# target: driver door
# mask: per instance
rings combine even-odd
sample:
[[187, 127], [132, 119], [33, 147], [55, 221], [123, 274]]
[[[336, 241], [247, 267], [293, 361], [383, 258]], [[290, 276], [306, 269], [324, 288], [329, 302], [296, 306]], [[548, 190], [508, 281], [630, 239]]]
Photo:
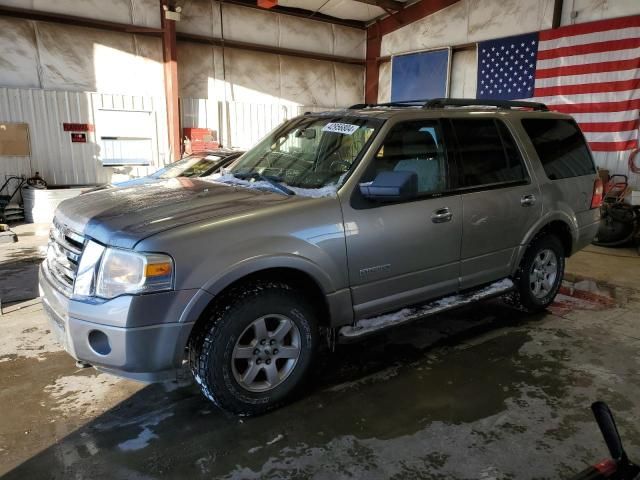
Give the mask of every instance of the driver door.
[[372, 181], [378, 173], [386, 170], [415, 172], [418, 178], [418, 196], [408, 201], [389, 203], [381, 203], [368, 200], [357, 190], [343, 207], [350, 281], [356, 319], [368, 317], [418, 303], [456, 291], [459, 285], [460, 254], [462, 234], [462, 196], [450, 192], [449, 166], [439, 121], [431, 119], [400, 122], [390, 129], [382, 145], [360, 182]]

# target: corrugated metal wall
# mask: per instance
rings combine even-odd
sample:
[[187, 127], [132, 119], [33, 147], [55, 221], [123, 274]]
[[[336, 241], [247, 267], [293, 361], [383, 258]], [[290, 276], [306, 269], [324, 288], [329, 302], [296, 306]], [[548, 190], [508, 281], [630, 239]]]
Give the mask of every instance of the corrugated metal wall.
[[[107, 182], [117, 178], [143, 175], [165, 164], [168, 157], [165, 104], [163, 98], [136, 96], [110, 95], [82, 92], [56, 91], [33, 89], [0, 88], [0, 122], [23, 122], [29, 125], [31, 152], [30, 157], [14, 157], [0, 156], [0, 181], [8, 175], [20, 175], [31, 176], [37, 171], [52, 185], [88, 184]], [[96, 111], [102, 109], [152, 112], [155, 117], [156, 131], [154, 140], [154, 165], [150, 167], [103, 167], [100, 160], [100, 147], [93, 132], [87, 133], [87, 143], [71, 143], [70, 132], [63, 131], [63, 123], [84, 123], [95, 124], [94, 117]]]
[[227, 102], [195, 98], [182, 98], [181, 103], [182, 127], [190, 127], [209, 128], [219, 133], [219, 138], [224, 146], [228, 147], [246, 149], [253, 145], [270, 131], [285, 120], [294, 117], [307, 111], [319, 111], [335, 109], [331, 107], [305, 106], [278, 104], [264, 104], [240, 102]]

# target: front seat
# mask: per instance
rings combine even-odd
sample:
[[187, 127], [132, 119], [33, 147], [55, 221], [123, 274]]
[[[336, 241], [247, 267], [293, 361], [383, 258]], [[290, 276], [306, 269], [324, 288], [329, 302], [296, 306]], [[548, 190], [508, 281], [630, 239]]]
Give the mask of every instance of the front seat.
[[443, 190], [443, 178], [437, 145], [433, 136], [430, 132], [415, 130], [403, 132], [402, 137], [402, 159], [398, 160], [393, 169], [395, 171], [407, 171], [416, 173], [418, 180], [418, 188], [419, 192], [431, 192]]

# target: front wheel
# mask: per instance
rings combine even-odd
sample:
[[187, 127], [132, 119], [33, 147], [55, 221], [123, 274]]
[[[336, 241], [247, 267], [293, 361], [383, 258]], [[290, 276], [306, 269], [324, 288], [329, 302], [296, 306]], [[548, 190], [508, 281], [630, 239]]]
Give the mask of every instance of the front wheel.
[[190, 364], [192, 372], [204, 395], [222, 408], [239, 415], [256, 415], [277, 407], [290, 398], [301, 384], [310, 366], [318, 341], [316, 314], [314, 309], [301, 293], [282, 283], [262, 282], [238, 288], [223, 300], [206, 324], [190, 341]]
[[560, 287], [564, 273], [565, 263], [565, 255], [563, 245], [555, 235], [545, 235], [537, 239], [527, 248], [518, 271], [514, 279], [515, 289], [510, 299], [516, 306], [529, 311], [538, 311], [543, 310], [553, 303]]

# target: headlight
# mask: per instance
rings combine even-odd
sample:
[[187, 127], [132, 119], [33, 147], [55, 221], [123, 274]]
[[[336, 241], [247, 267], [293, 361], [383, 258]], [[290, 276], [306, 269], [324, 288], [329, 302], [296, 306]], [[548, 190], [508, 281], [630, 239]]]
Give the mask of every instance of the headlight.
[[90, 241], [86, 246], [80, 262], [74, 288], [74, 294], [82, 297], [93, 296], [109, 299], [125, 294], [136, 294], [168, 290], [173, 287], [173, 260], [168, 255], [160, 254], [140, 253], [126, 250], [103, 247], [96, 243]]
[[94, 295], [98, 269], [106, 247], [92, 241], [88, 241], [85, 247], [79, 263], [74, 286], [74, 294], [83, 297], [88, 297]]

